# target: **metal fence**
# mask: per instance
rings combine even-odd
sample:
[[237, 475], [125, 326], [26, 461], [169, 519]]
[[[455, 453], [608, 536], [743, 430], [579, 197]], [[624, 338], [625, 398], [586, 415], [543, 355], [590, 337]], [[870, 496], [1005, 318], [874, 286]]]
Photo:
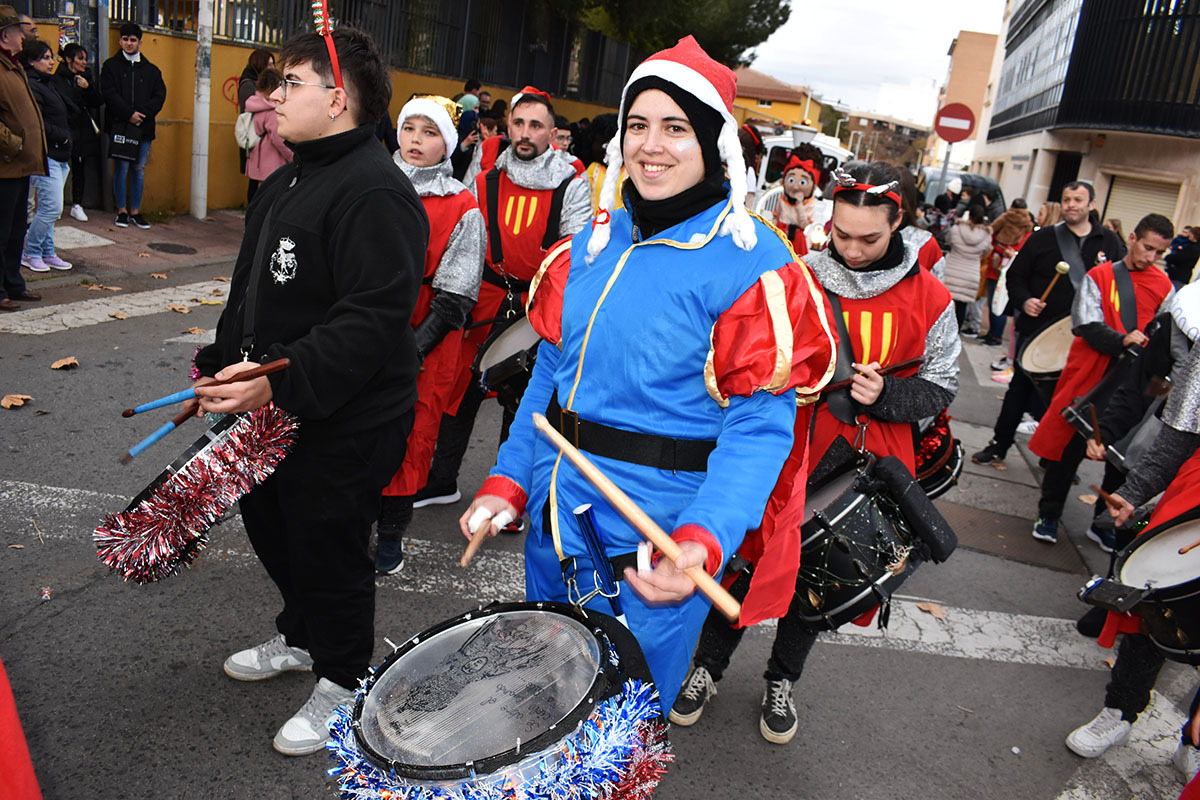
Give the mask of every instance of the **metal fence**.
[[[545, 4], [534, 5], [526, 0], [331, 0], [330, 9], [336, 23], [355, 24], [370, 33], [392, 65], [404, 70], [450, 77], [474, 77], [486, 84], [518, 88], [529, 83], [553, 94], [615, 106], [635, 55], [629, 45], [579, 27], [565, 19], [544, 13]], [[214, 39], [276, 48], [298, 31], [311, 30], [311, 0], [215, 0]], [[112, 0], [109, 13], [113, 22], [133, 21], [144, 27], [195, 35], [196, 0]]]

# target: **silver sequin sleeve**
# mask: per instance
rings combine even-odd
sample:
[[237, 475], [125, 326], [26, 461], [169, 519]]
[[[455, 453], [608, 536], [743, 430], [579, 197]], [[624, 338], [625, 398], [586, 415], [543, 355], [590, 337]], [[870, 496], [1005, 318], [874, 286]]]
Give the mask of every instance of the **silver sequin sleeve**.
[[958, 375], [959, 371], [958, 362], [962, 347], [954, 306], [952, 301], [943, 311], [927, 333], [925, 347], [925, 359], [916, 376], [943, 388], [955, 396], [959, 385]]
[[484, 219], [478, 208], [471, 208], [462, 217], [453, 230], [432, 281], [433, 288], [438, 291], [447, 291], [475, 300], [478, 296], [487, 243]]
[[565, 193], [559, 227], [559, 238], [575, 234], [592, 220], [592, 202], [591, 187], [586, 175], [579, 175], [568, 186]]
[[1178, 365], [1173, 373], [1173, 384], [1162, 417], [1163, 422], [1179, 431], [1195, 434], [1200, 433], [1200, 345], [1193, 345], [1185, 361]]
[[1084, 278], [1074, 299], [1071, 312], [1073, 330], [1089, 324], [1096, 323], [1106, 324], [1104, 314], [1100, 289], [1090, 275]]
[[944, 283], [945, 279], [946, 262], [944, 256], [942, 256], [931, 266], [930, 271], [933, 276]]

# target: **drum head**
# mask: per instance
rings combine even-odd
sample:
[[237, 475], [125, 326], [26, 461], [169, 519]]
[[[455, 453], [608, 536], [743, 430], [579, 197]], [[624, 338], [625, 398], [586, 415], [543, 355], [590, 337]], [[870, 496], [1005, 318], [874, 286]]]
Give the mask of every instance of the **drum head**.
[[533, 608], [469, 614], [415, 638], [395, 652], [380, 668], [356, 711], [355, 733], [366, 754], [380, 766], [415, 775], [472, 764], [487, 772], [487, 759], [512, 750], [530, 752], [538, 737], [571, 717], [580, 708], [586, 717], [606, 659], [596, 635], [573, 616]]
[[851, 490], [860, 475], [859, 469], [853, 469], [848, 472], [831, 480], [822, 487], [806, 493], [804, 523], [810, 522], [815, 511], [824, 511], [831, 513], [841, 510], [842, 504], [835, 504], [839, 499], [852, 494]]
[[1167, 528], [1135, 541], [1133, 546], [1126, 554], [1119, 568], [1118, 576], [1121, 583], [1134, 588], [1145, 587], [1163, 589], [1187, 583], [1200, 578], [1200, 547], [1181, 556], [1179, 550], [1196, 542], [1200, 537], [1200, 519], [1192, 519]]
[[1029, 374], [1042, 374], [1059, 373], [1065, 368], [1070, 348], [1075, 338], [1071, 328], [1071, 317], [1065, 317], [1044, 328], [1033, 336], [1023, 347], [1018, 357], [1018, 366]]
[[539, 343], [541, 338], [533, 328], [527, 317], [523, 317], [505, 329], [491, 342], [487, 345], [480, 358], [478, 368], [479, 372], [483, 373], [513, 355], [531, 349]]

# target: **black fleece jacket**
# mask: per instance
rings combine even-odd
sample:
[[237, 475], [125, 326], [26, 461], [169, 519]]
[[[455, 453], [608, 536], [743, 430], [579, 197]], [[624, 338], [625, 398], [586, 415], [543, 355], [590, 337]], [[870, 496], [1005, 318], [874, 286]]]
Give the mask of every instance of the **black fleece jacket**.
[[26, 72], [29, 84], [41, 110], [45, 132], [48, 157], [61, 162], [68, 162], [71, 151], [71, 135], [69, 117], [74, 105], [73, 99], [69, 109], [67, 99], [60, 90], [53, 74], [44, 74], [31, 67], [27, 67]]
[[[1015, 329], [1023, 334], [1029, 334], [1048, 324], [1069, 315], [1075, 292], [1068, 275], [1059, 279], [1046, 299], [1046, 308], [1035, 318], [1023, 313], [1023, 305], [1029, 298], [1039, 298], [1055, 276], [1055, 266], [1062, 258], [1053, 226], [1047, 226], [1032, 233], [1020, 250], [1008, 269], [1006, 281], [1011, 301], [1011, 308], [1016, 316]], [[1126, 249], [1118, 236], [1106, 228], [1093, 224], [1091, 231], [1080, 240], [1080, 249], [1086, 270], [1106, 261], [1116, 261], [1124, 257]]]
[[263, 244], [251, 359], [262, 363], [288, 356], [291, 367], [270, 377], [275, 404], [301, 418], [306, 436], [363, 432], [403, 416], [415, 403], [418, 360], [410, 319], [420, 287], [429, 235], [428, 220], [415, 189], [373, 135], [373, 124], [337, 135], [291, 145], [296, 158], [264, 180], [247, 212], [245, 233], [231, 282], [229, 302], [218, 324], [215, 343], [198, 352], [195, 363], [203, 375], [213, 375], [224, 366], [242, 359], [244, 308], [252, 265], [261, 236]]
[[122, 52], [118, 52], [103, 63], [100, 76], [101, 90], [106, 105], [105, 114], [105, 131], [112, 132], [114, 123], [128, 121], [135, 111], [146, 115], [140, 127], [144, 139], [152, 141], [155, 137], [157, 115], [161, 110], [166, 100], [166, 89], [160, 69], [149, 61], [143, 52], [138, 63], [131, 63]]

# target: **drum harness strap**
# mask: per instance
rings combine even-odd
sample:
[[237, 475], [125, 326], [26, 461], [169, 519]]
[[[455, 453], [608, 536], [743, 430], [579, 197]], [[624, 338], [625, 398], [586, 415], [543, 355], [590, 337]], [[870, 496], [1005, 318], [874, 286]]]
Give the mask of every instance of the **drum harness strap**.
[[282, 196], [268, 207], [259, 230], [259, 237], [249, 275], [247, 289], [242, 301], [243, 324], [242, 329], [242, 340], [239, 348], [245, 362], [249, 361], [255, 345], [255, 337], [254, 330], [259, 283], [263, 267], [266, 246], [275, 209]]
[[[826, 288], [826, 295], [829, 301], [839, 337], [837, 357], [835, 369], [831, 382], [835, 382], [850, 379], [855, 373], [853, 366], [855, 360], [845, 319], [840, 304], [840, 297]], [[857, 425], [860, 429], [855, 442], [856, 449], [861, 449], [859, 439], [865, 439], [865, 422], [861, 420], [861, 407], [850, 395], [850, 389], [846, 388], [835, 392], [822, 395], [821, 401], [825, 402], [835, 418], [848, 425]]]
[[1135, 291], [1129, 271], [1123, 261], [1117, 261], [1112, 263], [1114, 280], [1120, 305], [1119, 312], [1122, 324], [1127, 334], [1137, 329], [1137, 308]]
[[[560, 560], [563, 581], [566, 586], [568, 599], [571, 604], [581, 607], [585, 605], [597, 596], [614, 597], [620, 594], [619, 586], [616, 595], [611, 595], [604, 592], [598, 575], [593, 574], [591, 578], [593, 585], [592, 590], [585, 593], [581, 590], [578, 583], [579, 573], [582, 568], [585, 575], [600, 568], [590, 558], [569, 556]], [[613, 578], [618, 582], [622, 580], [625, 568], [637, 568], [637, 552], [630, 552], [608, 558]], [[550, 530], [550, 506], [548, 502], [543, 505], [543, 530]]]
[[1063, 260], [1067, 262], [1070, 267], [1068, 277], [1075, 291], [1078, 291], [1087, 271], [1083, 258], [1079, 242], [1069, 230], [1065, 221], [1055, 224], [1054, 229], [1057, 245]]

